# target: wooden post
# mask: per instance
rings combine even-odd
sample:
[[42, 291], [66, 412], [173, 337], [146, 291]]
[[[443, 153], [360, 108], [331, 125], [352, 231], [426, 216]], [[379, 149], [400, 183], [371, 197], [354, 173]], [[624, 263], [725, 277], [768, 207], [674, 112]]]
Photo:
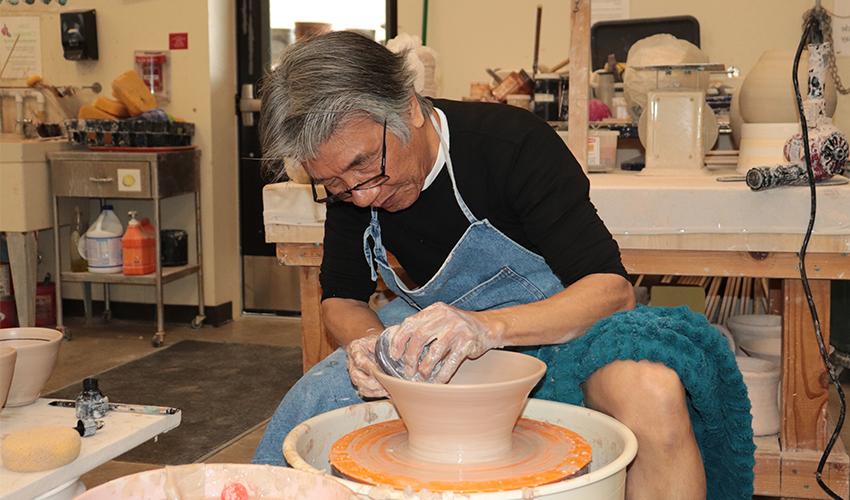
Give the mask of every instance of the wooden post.
[[336, 347], [334, 342], [329, 337], [324, 328], [321, 311], [321, 297], [322, 293], [319, 278], [320, 268], [315, 266], [300, 266], [299, 271], [300, 297], [301, 303], [302, 341], [302, 363], [304, 372], [308, 371], [312, 366], [332, 353]]
[[[785, 279], [783, 283], [784, 300], [782, 356], [782, 414], [780, 434], [780, 442], [783, 450], [823, 450], [825, 446], [828, 396], [828, 375], [821, 358], [810, 313], [800, 279]], [[810, 280], [813, 297], [818, 311], [825, 345], [829, 348], [830, 302], [830, 280]]]
[[568, 146], [575, 158], [586, 172], [587, 168], [588, 104], [589, 96], [590, 50], [590, 21], [591, 9], [590, 0], [571, 0], [572, 12], [570, 52], [568, 130]]

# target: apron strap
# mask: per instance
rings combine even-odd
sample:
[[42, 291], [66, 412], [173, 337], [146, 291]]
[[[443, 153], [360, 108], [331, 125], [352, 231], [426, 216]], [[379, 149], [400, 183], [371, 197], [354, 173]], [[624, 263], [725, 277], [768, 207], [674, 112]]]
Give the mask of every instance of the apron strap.
[[[366, 260], [370, 268], [371, 277], [372, 281], [376, 282], [378, 277], [376, 266], [376, 260], [379, 254], [384, 251], [381, 241], [380, 228], [378, 222], [376, 208], [371, 208], [371, 219], [370, 223], [365, 230], [363, 236], [363, 247]], [[372, 246], [368, 241], [371, 236], [376, 250], [373, 253]]]
[[446, 165], [452, 184], [454, 195], [459, 206], [468, 221], [472, 224], [478, 222], [478, 220], [465, 203], [458, 190], [454, 174], [448, 145], [443, 138], [442, 131], [433, 113], [430, 116], [431, 121], [440, 140], [441, 146], [445, 150]]

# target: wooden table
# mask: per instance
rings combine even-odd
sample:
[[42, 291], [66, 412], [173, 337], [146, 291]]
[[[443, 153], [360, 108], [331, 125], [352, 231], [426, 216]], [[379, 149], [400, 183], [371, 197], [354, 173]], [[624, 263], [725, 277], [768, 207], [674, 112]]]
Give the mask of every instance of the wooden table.
[[[81, 492], [79, 477], [95, 468], [159, 435], [177, 427], [181, 423], [182, 412], [169, 415], [111, 412], [103, 419], [105, 425], [92, 436], [83, 438], [80, 455], [70, 464], [51, 470], [35, 473], [18, 473], [7, 470], [0, 465], [0, 500], [45, 497], [76, 492], [73, 496]], [[76, 421], [74, 408], [51, 407], [47, 404], [54, 399], [40, 399], [27, 406], [3, 409], [0, 415], [0, 428], [3, 434], [38, 426], [74, 426]]]
[[[826, 498], [815, 481], [814, 474], [831, 426], [827, 427], [828, 378], [820, 358], [811, 320], [799, 278], [797, 252], [801, 239], [800, 235], [752, 234], [684, 234], [680, 235], [616, 235], [626, 269], [632, 274], [743, 277], [779, 278], [783, 284], [783, 313], [782, 422], [779, 436], [757, 438], [755, 493], [761, 495], [806, 498]], [[305, 371], [337, 348], [324, 332], [321, 314], [321, 291], [318, 278], [322, 255], [321, 241], [290, 243], [278, 240], [286, 230], [267, 225], [267, 241], [277, 242], [277, 257], [282, 264], [299, 267], [302, 314], [302, 346]], [[809, 277], [821, 320], [825, 342], [829, 340], [830, 294], [830, 279], [850, 279], [850, 255], [846, 236], [817, 236], [813, 240], [807, 260]], [[839, 439], [824, 472], [825, 481], [836, 491], [846, 493], [850, 484], [850, 460]]]

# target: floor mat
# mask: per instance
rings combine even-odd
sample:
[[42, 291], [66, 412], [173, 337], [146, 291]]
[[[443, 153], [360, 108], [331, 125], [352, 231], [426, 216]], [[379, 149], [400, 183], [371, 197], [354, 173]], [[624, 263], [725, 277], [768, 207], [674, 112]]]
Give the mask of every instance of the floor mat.
[[[182, 410], [182, 424], [175, 429], [120, 456], [116, 460], [156, 464], [175, 465], [199, 461], [270, 417], [284, 395], [301, 375], [301, 348], [183, 340], [149, 355], [96, 375], [102, 392], [113, 402], [175, 407]], [[42, 397], [51, 398], [75, 399], [83, 384], [77, 383]], [[104, 424], [109, 425], [108, 415]]]

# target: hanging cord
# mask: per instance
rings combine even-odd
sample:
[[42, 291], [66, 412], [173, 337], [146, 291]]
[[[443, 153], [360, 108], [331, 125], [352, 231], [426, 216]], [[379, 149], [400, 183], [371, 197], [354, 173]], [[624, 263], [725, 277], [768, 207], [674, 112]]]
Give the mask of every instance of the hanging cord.
[[801, 123], [802, 139], [811, 198], [809, 221], [799, 254], [799, 264], [801, 280], [808, 305], [813, 321], [819, 350], [830, 379], [837, 392], [840, 402], [840, 409], [838, 420], [822, 454], [816, 472], [816, 482], [832, 499], [843, 499], [827, 486], [822, 477], [822, 473], [831, 451], [838, 438], [845, 419], [846, 407], [844, 393], [836, 375], [824, 342], [821, 325], [807, 275], [805, 262], [807, 250], [812, 233], [816, 217], [817, 201], [815, 179], [812, 164], [806, 117], [803, 108], [803, 103], [798, 80], [798, 68], [802, 51], [820, 18], [812, 14], [806, 21], [803, 33], [795, 55], [792, 72], [792, 80]]

